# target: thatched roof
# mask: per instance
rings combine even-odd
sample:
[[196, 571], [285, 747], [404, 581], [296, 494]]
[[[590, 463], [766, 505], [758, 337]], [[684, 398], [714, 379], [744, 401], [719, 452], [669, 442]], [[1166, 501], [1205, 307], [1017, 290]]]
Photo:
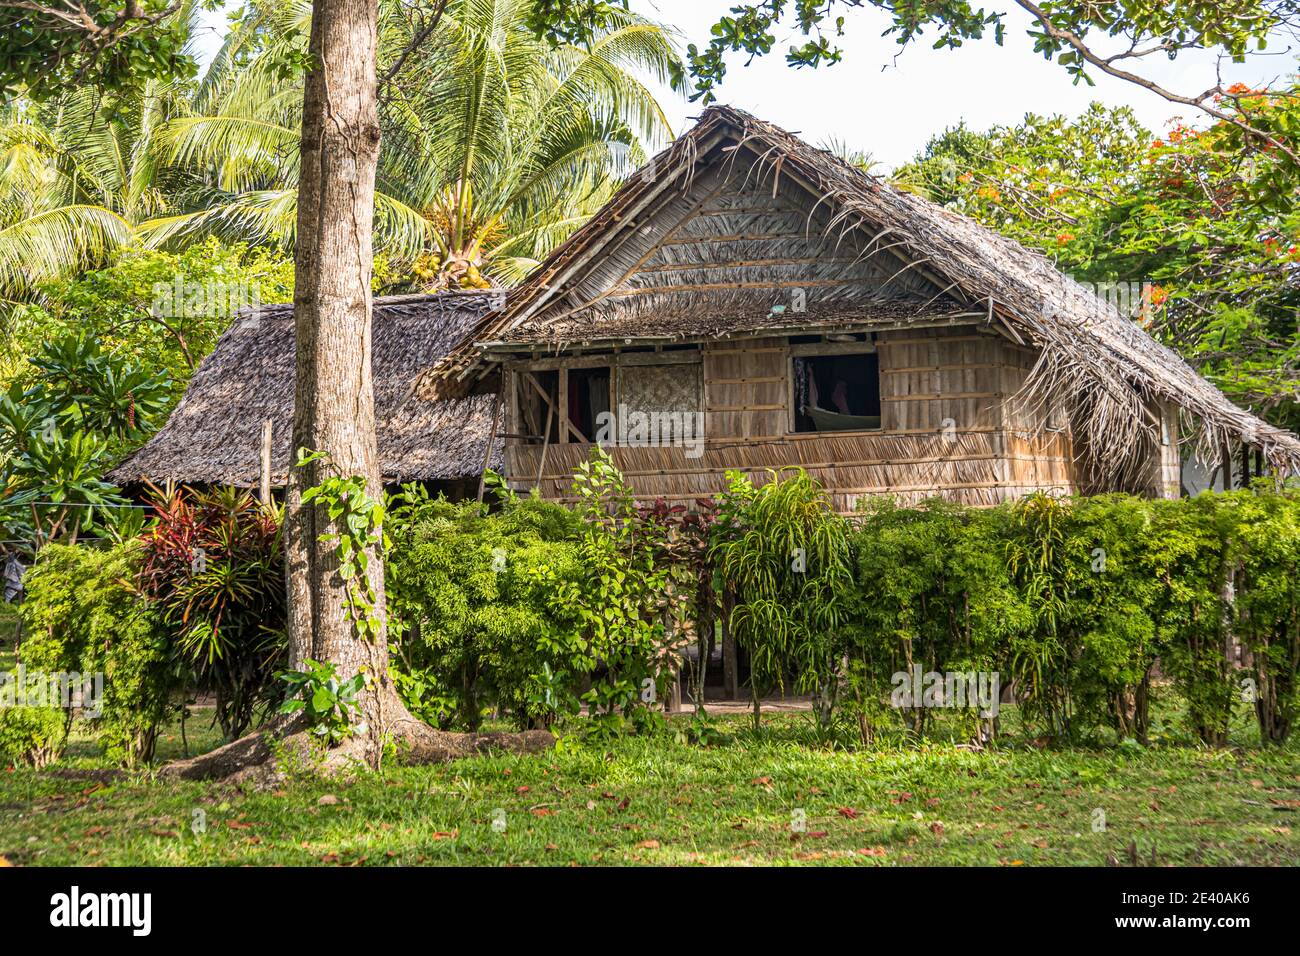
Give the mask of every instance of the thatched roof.
[[[122, 485], [143, 479], [254, 486], [258, 483], [262, 428], [267, 417], [273, 421], [272, 479], [277, 486], [287, 480], [294, 398], [295, 356], [292, 305], [275, 305], [239, 315], [195, 373], [187, 392], [164, 426], [149, 442], [119, 465], [109, 477]], [[415, 397], [411, 390], [418, 373], [444, 356], [499, 299], [500, 293], [448, 292], [375, 299], [373, 317], [373, 366], [379, 458], [384, 480], [449, 479], [477, 476], [482, 470], [494, 398], [490, 393], [445, 401], [431, 401]], [[490, 466], [502, 467], [499, 439]]]
[[[990, 328], [1041, 353], [1023, 397], [1070, 411], [1073, 432], [1098, 467], [1113, 475], [1136, 465], [1155, 439], [1151, 402], [1168, 400], [1180, 407], [1206, 456], [1239, 441], [1261, 449], [1275, 469], [1300, 472], [1300, 440], [1236, 406], [1178, 356], [1113, 307], [1057, 270], [1049, 259], [964, 217], [889, 184], [740, 110], [719, 105], [705, 110], [696, 125], [627, 182], [601, 211], [566, 241], [513, 292], [506, 308], [482, 319], [461, 345], [422, 377], [418, 392], [427, 395], [455, 395], [491, 367], [490, 353], [523, 345], [560, 350], [576, 343], [632, 337], [687, 337], [762, 331], [772, 308], [794, 286], [819, 292], [804, 321], [809, 328], [904, 308], [918, 321], [964, 312], [981, 312]], [[745, 197], [771, 196], [772, 206], [749, 208]]]
[[585, 345], [608, 342], [643, 341], [704, 340], [737, 335], [763, 336], [844, 330], [866, 325], [899, 328], [966, 321], [985, 316], [985, 312], [946, 302], [940, 305], [923, 297], [910, 298], [859, 304], [831, 301], [815, 301], [799, 312], [761, 302], [710, 302], [663, 307], [650, 314], [626, 312], [602, 316], [600, 320], [571, 319], [546, 326], [530, 325], [519, 327], [500, 343], [481, 343], [487, 348], [554, 348], [563, 344]]

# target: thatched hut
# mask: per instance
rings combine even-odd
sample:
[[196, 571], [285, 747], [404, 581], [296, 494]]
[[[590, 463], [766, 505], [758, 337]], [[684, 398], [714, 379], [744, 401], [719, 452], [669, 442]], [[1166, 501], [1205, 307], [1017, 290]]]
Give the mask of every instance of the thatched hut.
[[1181, 445], [1228, 473], [1295, 473], [1300, 465], [1300, 440], [1239, 408], [1112, 304], [1060, 273], [1047, 258], [915, 195], [900, 190], [733, 107], [712, 107], [693, 128], [628, 181], [615, 196], [422, 378], [417, 392], [428, 398], [456, 396], [501, 373], [506, 475], [513, 486], [564, 500], [575, 468], [599, 439], [641, 495], [685, 501], [720, 491], [729, 468], [762, 478], [768, 468], [800, 464], [828, 487], [840, 509], [851, 510], [861, 495], [892, 493], [908, 501], [935, 494], [974, 504], [990, 504], [1037, 490], [1088, 493], [1109, 490], [1178, 495]]
[[[606, 206], [510, 293], [449, 293], [376, 300], [374, 353], [380, 460], [386, 480], [425, 479], [464, 490], [489, 463], [515, 487], [564, 501], [575, 470], [597, 441], [606, 446], [639, 495], [685, 502], [721, 491], [732, 468], [762, 481], [769, 469], [799, 465], [820, 480], [845, 512], [863, 495], [893, 494], [908, 502], [933, 495], [984, 506], [1037, 490], [1092, 493], [1109, 489], [1177, 496], [1182, 460], [1194, 453], [1223, 475], [1300, 472], [1300, 440], [1237, 407], [1114, 305], [1060, 273], [1048, 259], [969, 220], [884, 182], [738, 109], [713, 106], [693, 128], [629, 179]], [[280, 305], [234, 325], [200, 369], [164, 430], [114, 472], [114, 479], [257, 484], [262, 423], [273, 421], [272, 481], [282, 485], [288, 469], [294, 357], [291, 307]]]
[[[185, 395], [163, 428], [145, 445], [116, 468], [110, 478], [124, 486], [142, 481], [259, 486], [265, 422], [271, 422], [270, 480], [276, 488], [287, 483], [294, 401], [295, 359], [292, 305], [273, 305], [241, 313], [198, 368]], [[418, 375], [447, 354], [485, 314], [500, 303], [500, 292], [448, 292], [375, 299], [373, 317], [373, 364], [379, 456], [383, 478], [390, 483], [419, 479], [454, 496], [472, 493], [485, 462], [500, 470], [502, 458], [499, 438], [488, 452], [494, 392], [467, 394], [448, 400], [426, 400], [412, 394]]]

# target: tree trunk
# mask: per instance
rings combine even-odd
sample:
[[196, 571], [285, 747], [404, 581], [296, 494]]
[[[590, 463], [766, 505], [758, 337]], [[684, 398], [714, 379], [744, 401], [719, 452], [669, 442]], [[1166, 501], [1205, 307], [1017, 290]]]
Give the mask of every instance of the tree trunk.
[[[380, 142], [376, 97], [377, 0], [314, 0], [310, 42], [310, 65], [305, 84], [295, 263], [296, 381], [292, 449], [306, 449], [327, 454], [302, 468], [292, 467], [286, 509], [285, 545], [290, 669], [302, 669], [305, 660], [334, 663], [341, 681], [364, 669], [371, 679], [358, 702], [368, 730], [327, 753], [322, 769], [344, 769], [358, 762], [377, 767], [387, 743], [395, 746], [399, 759], [417, 763], [448, 760], [496, 747], [534, 753], [554, 744], [546, 730], [512, 734], [454, 734], [436, 730], [415, 719], [402, 704], [389, 677], [386, 627], [372, 640], [360, 635], [346, 609], [347, 592], [333, 542], [320, 540], [335, 530], [322, 504], [302, 505], [303, 491], [330, 476], [364, 476], [370, 496], [383, 496], [376, 441], [371, 360], [371, 292], [374, 189]], [[303, 751], [308, 747], [301, 718], [279, 718], [263, 730], [203, 756], [170, 764], [163, 774], [186, 778], [255, 778], [275, 775], [271, 738], [283, 738], [284, 750]], [[387, 623], [382, 556], [371, 548], [367, 573], [375, 599], [372, 612]]]
[[[286, 541], [292, 602], [289, 618], [291, 667], [300, 668], [305, 659], [334, 663], [342, 681], [364, 669], [372, 679], [360, 702], [372, 738], [364, 756], [370, 764], [378, 759], [379, 738], [385, 726], [384, 702], [395, 698], [387, 677], [387, 643], [383, 632], [373, 641], [359, 637], [346, 608], [346, 584], [340, 576], [335, 543], [321, 538], [334, 530], [322, 505], [301, 506], [302, 491], [331, 475], [365, 477], [370, 496], [382, 497], [376, 442], [371, 357], [372, 220], [380, 137], [376, 99], [377, 0], [315, 0], [310, 39], [310, 64], [305, 83], [295, 265], [296, 380], [292, 448], [324, 452], [327, 456], [292, 472]], [[382, 557], [372, 547], [367, 570], [375, 597], [374, 612], [382, 622], [386, 613]]]

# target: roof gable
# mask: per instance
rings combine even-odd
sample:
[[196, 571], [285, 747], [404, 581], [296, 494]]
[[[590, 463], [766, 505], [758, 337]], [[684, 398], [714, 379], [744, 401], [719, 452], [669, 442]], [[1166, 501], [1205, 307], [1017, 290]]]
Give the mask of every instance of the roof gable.
[[812, 315], [869, 311], [878, 303], [929, 303], [940, 311], [954, 304], [932, 280], [894, 255], [878, 234], [862, 228], [835, 233], [831, 211], [791, 177], [774, 170], [757, 170], [734, 145], [693, 177], [689, 183], [618, 226], [599, 256], [591, 259], [568, 281], [562, 294], [539, 303], [535, 309], [517, 314], [505, 339], [604, 337], [611, 326], [634, 328], [638, 316], [648, 323], [647, 335], [661, 334], [655, 320], [660, 316], [686, 313], [700, 317], [739, 310]]

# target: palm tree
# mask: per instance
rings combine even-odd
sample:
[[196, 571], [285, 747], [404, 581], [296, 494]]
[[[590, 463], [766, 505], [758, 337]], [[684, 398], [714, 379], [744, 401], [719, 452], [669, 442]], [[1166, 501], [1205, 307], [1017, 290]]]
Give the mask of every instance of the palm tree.
[[[409, 8], [394, 1], [381, 7], [384, 140], [376, 201], [376, 248], [425, 287], [477, 286], [516, 279], [603, 203], [618, 178], [671, 135], [669, 125], [647, 82], [667, 83], [678, 60], [666, 29], [631, 13], [617, 13], [587, 49], [548, 46], [533, 35], [525, 22], [532, 0], [450, 0], [435, 32], [406, 54], [418, 29]], [[141, 234], [154, 245], [205, 232], [266, 242], [291, 243], [295, 224], [300, 84], [283, 78], [304, 56], [311, 7], [308, 0], [285, 0], [254, 7], [232, 32], [196, 90], [189, 114], [166, 122], [158, 137], [162, 161], [195, 175], [189, 210], [144, 223]]]
[[[666, 84], [677, 59], [666, 29], [631, 13], [617, 11], [587, 49], [565, 46], [553, 49], [532, 35], [525, 22], [532, 0], [464, 0], [451, 5], [433, 41], [409, 59], [386, 92], [385, 126], [386, 146], [381, 163], [382, 185], [430, 221], [433, 247], [419, 271], [428, 285], [484, 284], [480, 269], [505, 282], [517, 278], [605, 202], [615, 183], [671, 135], [669, 123], [645, 80]], [[411, 25], [394, 15], [384, 36], [390, 49], [408, 44]]]
[[[0, 321], [7, 320], [21, 307], [40, 300], [41, 285], [50, 279], [103, 264], [113, 253], [130, 242], [136, 226], [165, 212], [170, 207], [171, 173], [158, 167], [154, 136], [185, 100], [184, 88], [151, 80], [123, 95], [87, 85], [71, 89], [52, 103], [36, 103], [19, 93], [7, 94], [0, 106]], [[196, 23], [197, 0], [188, 0], [175, 15], [193, 28]]]
[[[376, 212], [376, 248], [421, 288], [514, 281], [602, 204], [619, 178], [670, 135], [669, 124], [646, 83], [666, 83], [677, 58], [666, 29], [629, 13], [617, 13], [588, 49], [550, 47], [533, 36], [524, 22], [530, 0], [451, 0], [435, 33], [403, 58], [415, 31], [407, 4], [384, 0], [380, 39], [388, 63], [401, 66], [384, 84], [384, 144]], [[207, 235], [291, 248], [295, 226], [302, 73], [311, 9], [310, 0], [269, 0], [250, 7], [198, 82], [182, 85], [148, 84], [126, 96], [84, 86], [47, 105], [9, 96], [0, 106], [0, 321], [34, 301], [47, 280], [100, 265], [128, 244], [176, 245]], [[193, 21], [193, 4], [177, 15]]]
[[18, 307], [38, 299], [42, 283], [78, 268], [90, 268], [129, 241], [134, 224], [163, 208], [163, 201], [153, 184], [149, 140], [159, 109], [156, 90], [151, 90], [110, 118], [92, 90], [82, 88], [54, 107], [42, 107], [19, 98], [7, 101], [0, 110], [0, 308], [7, 317]]

